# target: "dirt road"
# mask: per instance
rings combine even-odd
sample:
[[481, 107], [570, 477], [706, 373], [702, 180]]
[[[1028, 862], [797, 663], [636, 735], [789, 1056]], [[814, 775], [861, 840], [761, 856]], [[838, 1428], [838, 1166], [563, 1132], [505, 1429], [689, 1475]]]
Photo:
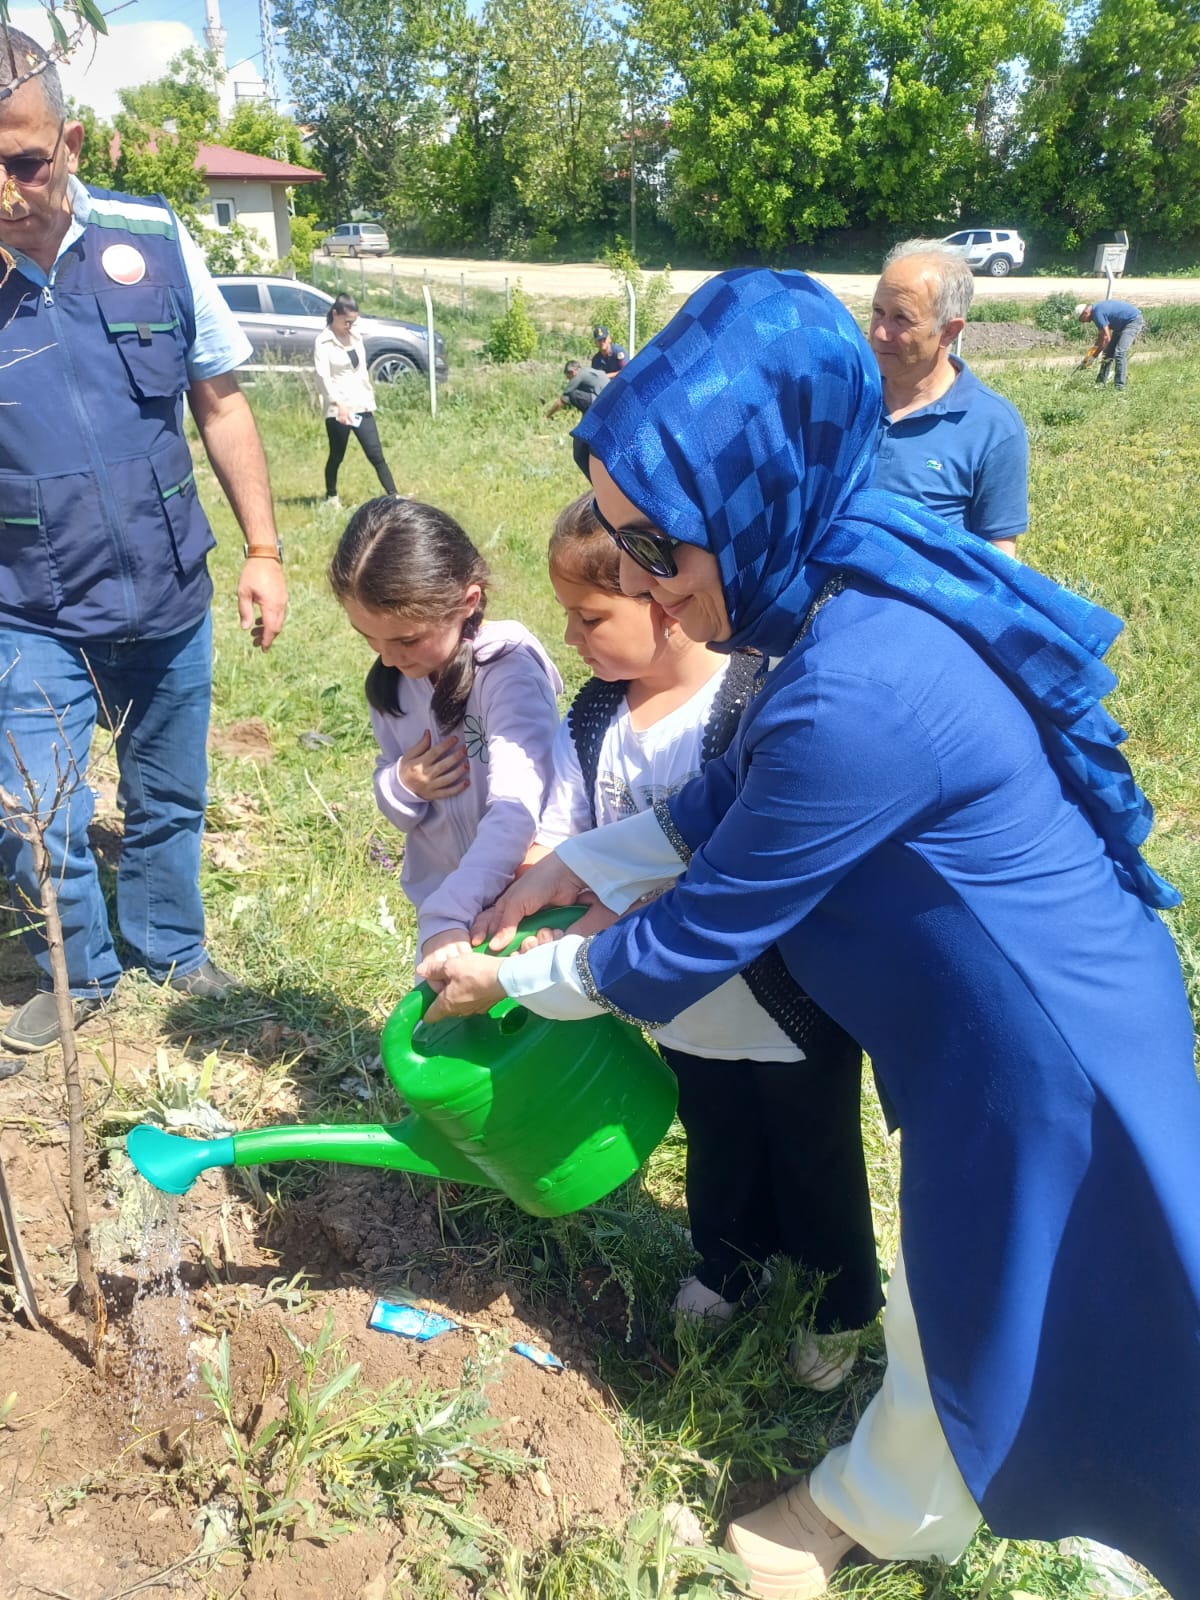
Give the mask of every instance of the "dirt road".
[[[589, 300], [613, 293], [613, 279], [607, 267], [598, 263], [557, 264], [397, 256], [363, 263], [368, 276], [389, 275], [393, 267], [397, 280], [421, 279], [426, 271], [433, 280], [502, 291], [506, 280], [513, 285], [519, 280], [530, 294]], [[976, 299], [1039, 299], [1054, 293], [1068, 293], [1079, 299], [1103, 299], [1106, 283], [1101, 275], [1076, 278], [1044, 278], [1018, 274], [1005, 279], [976, 278]], [[1200, 279], [1132, 278], [1118, 279], [1113, 293], [1142, 306], [1178, 303], [1200, 303]], [[813, 274], [847, 304], [868, 301], [876, 280], [874, 275], [818, 273]], [[670, 277], [677, 294], [688, 295], [712, 274], [706, 271], [673, 270]], [[356, 274], [359, 262], [343, 262], [350, 277]]]

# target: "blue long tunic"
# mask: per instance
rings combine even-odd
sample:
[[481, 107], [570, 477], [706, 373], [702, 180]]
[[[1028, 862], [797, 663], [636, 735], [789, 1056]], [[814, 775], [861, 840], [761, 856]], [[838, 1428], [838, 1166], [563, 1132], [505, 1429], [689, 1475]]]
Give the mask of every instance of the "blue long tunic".
[[1157, 915], [1120, 885], [1095, 830], [1061, 782], [1021, 701], [949, 625], [913, 605], [855, 580], [825, 606], [750, 709], [735, 745], [668, 806], [680, 853], [695, 852], [674, 891], [592, 940], [588, 964], [605, 1000], [650, 1022], [671, 1017], [777, 940], [795, 977], [868, 1051], [902, 1126], [901, 1214], [906, 1264], [934, 1403], [962, 1474], [995, 1532], [1027, 1539], [1089, 1534], [1142, 1559], [1181, 1599], [1200, 1594], [1200, 1090], [1195, 1077], [1191, 1020], [1172, 939]]

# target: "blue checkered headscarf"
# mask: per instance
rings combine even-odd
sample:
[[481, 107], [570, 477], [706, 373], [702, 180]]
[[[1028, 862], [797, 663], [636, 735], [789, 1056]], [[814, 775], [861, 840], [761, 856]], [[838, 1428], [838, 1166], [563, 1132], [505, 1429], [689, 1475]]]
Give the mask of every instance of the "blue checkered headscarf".
[[1117, 681], [1101, 659], [1123, 625], [1116, 617], [904, 498], [870, 488], [882, 392], [876, 362], [849, 313], [827, 290], [802, 273], [742, 268], [712, 277], [601, 393], [574, 432], [628, 498], [662, 532], [710, 551], [717, 559], [733, 635], [721, 649], [751, 646], [772, 657], [787, 653], [818, 591], [835, 571], [859, 575], [945, 619], [1009, 683], [1035, 717], [1055, 766], [1085, 808], [1126, 885], [1153, 907], [1176, 905], [1180, 897], [1139, 855], [1153, 814], [1117, 747], [1126, 735], [1100, 703]]

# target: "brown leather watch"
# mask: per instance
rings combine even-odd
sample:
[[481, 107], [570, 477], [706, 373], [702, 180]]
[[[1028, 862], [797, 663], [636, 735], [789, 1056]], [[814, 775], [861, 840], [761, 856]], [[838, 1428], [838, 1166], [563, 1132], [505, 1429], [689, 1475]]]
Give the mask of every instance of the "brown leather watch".
[[282, 542], [277, 536], [273, 545], [260, 543], [252, 544], [245, 540], [243, 542], [244, 555], [246, 559], [255, 558], [275, 560], [283, 564], [283, 547]]

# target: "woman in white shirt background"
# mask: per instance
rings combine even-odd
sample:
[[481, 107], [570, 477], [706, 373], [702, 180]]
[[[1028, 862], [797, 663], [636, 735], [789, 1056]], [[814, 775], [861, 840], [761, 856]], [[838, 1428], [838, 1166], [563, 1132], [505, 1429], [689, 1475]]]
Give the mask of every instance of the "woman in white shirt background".
[[383, 453], [375, 418], [375, 395], [367, 367], [364, 341], [355, 328], [359, 313], [356, 301], [348, 294], [338, 294], [327, 314], [327, 327], [314, 340], [314, 364], [325, 407], [325, 424], [329, 445], [325, 469], [326, 500], [338, 504], [337, 479], [351, 433], [355, 433], [387, 496], [397, 494], [395, 483]]

